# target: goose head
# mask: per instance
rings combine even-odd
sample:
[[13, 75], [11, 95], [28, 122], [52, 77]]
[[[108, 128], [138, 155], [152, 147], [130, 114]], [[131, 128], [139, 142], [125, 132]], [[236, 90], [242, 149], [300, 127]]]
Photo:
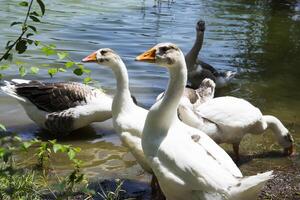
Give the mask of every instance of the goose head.
[[285, 136], [282, 137], [279, 141], [280, 144], [285, 147], [284, 150], [284, 154], [286, 155], [290, 155], [292, 156], [296, 154], [296, 151], [294, 145], [294, 140], [291, 134], [290, 133], [289, 131]]
[[169, 43], [159, 43], [150, 49], [138, 56], [137, 56], [135, 60], [144, 62], [155, 63], [160, 66], [168, 68], [173, 68], [181, 65], [177, 65], [177, 64], [185, 60], [182, 52], [175, 44]]
[[197, 34], [203, 34], [203, 33], [205, 30], [205, 21], [201, 20], [199, 20], [196, 25], [196, 28]]
[[90, 62], [97, 63], [101, 65], [107, 66], [111, 68], [117, 67], [121, 60], [121, 59], [119, 55], [111, 49], [107, 48], [103, 48], [94, 52], [88, 56], [83, 59], [82, 58], [82, 62]]

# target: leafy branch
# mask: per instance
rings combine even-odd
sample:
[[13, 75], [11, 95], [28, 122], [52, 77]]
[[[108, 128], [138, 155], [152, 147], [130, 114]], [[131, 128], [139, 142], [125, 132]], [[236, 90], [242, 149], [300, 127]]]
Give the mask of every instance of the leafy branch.
[[[0, 58], [0, 62], [3, 60], [12, 60], [12, 58], [13, 54], [11, 52], [14, 47], [16, 51], [20, 54], [24, 53], [25, 52], [27, 48], [27, 44], [33, 44], [33, 42], [36, 46], [38, 45], [38, 41], [36, 41], [29, 39], [32, 36], [37, 32], [37, 30], [35, 26], [28, 24], [28, 20], [29, 18], [34, 22], [40, 22], [39, 16], [40, 17], [44, 16], [45, 10], [45, 6], [42, 0], [36, 0], [40, 8], [41, 12], [41, 14], [35, 11], [31, 11], [32, 9], [33, 1], [35, 0], [30, 0], [30, 2], [23, 1], [18, 4], [21, 6], [28, 7], [26, 16], [23, 22], [18, 22], [16, 21], [11, 23], [10, 27], [17, 25], [22, 25], [21, 28], [21, 32], [20, 34], [15, 41], [11, 40], [7, 42], [6, 47], [5, 46], [6, 51]], [[28, 33], [29, 30], [32, 30], [33, 32]]]
[[63, 51], [56, 50], [56, 46], [54, 44], [46, 45], [42, 43], [39, 44], [44, 47], [41, 48], [41, 49], [43, 53], [47, 56], [53, 55], [57, 55], [58, 59], [61, 60], [66, 60], [68, 61], [64, 63], [64, 67], [60, 67], [52, 68], [48, 69], [48, 74], [52, 77], [59, 72], [66, 72], [66, 69], [73, 68], [74, 68], [73, 73], [78, 76], [83, 76], [81, 75], [85, 74], [88, 76], [84, 78], [83, 82], [86, 84], [88, 84], [92, 82], [93, 81], [91, 77], [90, 78], [91, 70], [85, 67], [82, 63], [74, 61], [67, 52]]

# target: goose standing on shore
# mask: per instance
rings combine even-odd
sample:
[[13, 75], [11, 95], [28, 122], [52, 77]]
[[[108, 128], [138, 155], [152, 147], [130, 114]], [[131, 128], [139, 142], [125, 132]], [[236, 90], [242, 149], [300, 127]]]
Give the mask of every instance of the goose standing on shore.
[[14, 79], [11, 81], [5, 81], [5, 86], [0, 87], [2, 91], [12, 97], [18, 100], [24, 109], [29, 118], [42, 128], [49, 130], [52, 133], [59, 137], [66, 135], [72, 131], [88, 125], [93, 122], [99, 122], [107, 120], [112, 116], [111, 111], [112, 97], [104, 93], [101, 89], [74, 82], [64, 82], [48, 83], [44, 82], [19, 79]]
[[168, 69], [170, 77], [168, 87], [162, 100], [155, 103], [151, 108], [148, 114], [143, 131], [142, 142], [142, 147], [145, 154], [146, 158], [151, 166], [167, 199], [177, 200], [230, 199], [254, 199], [266, 181], [272, 177], [272, 171], [248, 177], [243, 177], [239, 169], [225, 151], [220, 147], [208, 136], [204, 133], [181, 122], [177, 116], [177, 108], [185, 87], [187, 79], [187, 71], [184, 56], [180, 49], [175, 44], [165, 43], [161, 43], [135, 58], [136, 60], [151, 63], [155, 63]]
[[243, 99], [229, 96], [212, 98], [215, 85], [211, 79], [204, 79], [198, 90], [198, 99], [193, 100], [193, 101], [185, 96], [182, 97], [178, 110], [178, 115], [183, 122], [204, 132], [212, 138], [217, 144], [226, 143], [232, 144], [235, 155], [236, 161], [240, 160], [239, 151], [239, 145], [243, 137], [248, 133], [255, 134], [261, 134], [270, 128], [274, 134], [277, 141], [284, 149], [284, 153], [287, 155], [291, 155], [295, 153], [293, 142], [293, 139], [287, 128], [282, 124], [280, 120], [273, 116], [269, 115], [263, 115], [259, 109], [255, 107], [247, 101]]
[[[153, 174], [152, 170], [147, 161], [144, 154], [142, 149], [141, 142], [142, 133], [148, 110], [138, 106], [133, 102], [129, 88], [129, 80], [126, 66], [122, 60], [119, 55], [112, 50], [108, 48], [102, 48], [93, 53], [82, 60], [84, 62], [88, 62], [97, 63], [106, 67], [110, 68], [113, 72], [115, 76], [117, 84], [116, 94], [113, 99], [112, 108], [112, 114], [113, 124], [116, 131], [120, 136], [122, 143], [127, 147], [137, 160], [137, 161], [142, 167], [146, 171]], [[158, 192], [153, 194], [159, 199], [164, 199], [161, 193], [157, 182], [154, 175], [151, 182], [152, 191], [157, 192], [154, 190], [159, 190]]]
[[224, 72], [220, 72], [212, 66], [209, 64], [197, 59], [199, 53], [202, 47], [203, 43], [205, 27], [205, 22], [201, 20], [199, 20], [196, 25], [196, 39], [193, 46], [190, 51], [186, 54], [185, 58], [188, 71], [188, 80], [191, 84], [191, 88], [195, 89], [199, 88], [200, 83], [206, 78], [210, 78], [216, 83], [216, 87], [219, 88], [226, 86], [234, 76], [236, 72], [228, 71]]

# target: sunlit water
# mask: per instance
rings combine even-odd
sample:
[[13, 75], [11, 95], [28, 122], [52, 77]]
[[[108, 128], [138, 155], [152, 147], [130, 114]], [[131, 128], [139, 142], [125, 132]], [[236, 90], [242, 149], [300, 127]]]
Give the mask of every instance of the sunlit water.
[[[195, 35], [195, 24], [198, 19], [204, 19], [206, 23], [205, 41], [199, 57], [220, 70], [232, 70], [238, 72], [238, 75], [230, 86], [218, 92], [218, 95], [229, 95], [245, 98], [258, 107], [266, 114], [276, 115], [287, 127], [293, 135], [296, 141], [296, 147], [300, 149], [300, 121], [299, 117], [300, 105], [300, 16], [300, 3], [296, 1], [241, 1], [215, 1], [179, 0], [172, 3], [162, 2], [161, 6], [155, 6], [154, 1], [137, 1], [133, 0], [121, 1], [90, 1], [76, 0], [70, 1], [52, 0], [46, 2], [47, 11], [42, 24], [36, 24], [40, 33], [36, 38], [48, 44], [55, 43], [59, 49], [68, 51], [74, 60], [79, 61], [92, 52], [100, 48], [107, 47], [114, 49], [122, 56], [128, 68], [130, 79], [131, 92], [136, 96], [140, 104], [148, 108], [153, 104], [156, 96], [165, 89], [169, 75], [164, 69], [141, 63], [134, 62], [134, 57], [158, 42], [173, 42], [179, 45], [184, 52], [188, 51], [193, 43]], [[78, 131], [61, 142], [83, 148], [79, 158], [85, 161], [84, 172], [92, 177], [103, 178], [111, 178], [120, 177], [147, 181], [147, 177], [134, 159], [121, 144], [111, 125], [111, 120], [104, 123], [96, 123], [85, 129]], [[244, 174], [251, 174], [272, 169], [281, 166], [288, 166], [296, 162], [300, 163], [299, 157], [291, 159], [279, 156], [280, 149], [269, 131], [262, 135], [245, 137], [241, 145], [241, 153], [254, 159], [245, 158], [245, 163], [240, 166]], [[7, 126], [9, 130], [18, 132], [23, 138], [32, 138], [42, 131], [28, 119], [19, 103], [0, 93], [0, 122]], [[25, 10], [17, 6], [15, 1], [0, 0], [0, 25], [1, 29], [0, 40], [1, 52], [7, 40], [17, 37], [18, 29], [9, 28], [9, 24], [13, 21], [23, 19]], [[58, 66], [64, 64], [55, 57], [46, 57], [37, 48], [30, 48], [23, 56], [16, 56], [18, 60], [24, 61], [36, 66], [47, 64]], [[110, 93], [114, 93], [115, 87], [115, 79], [109, 70], [95, 64], [85, 65], [93, 70], [92, 77], [96, 80]], [[82, 78], [76, 76], [70, 72], [58, 74], [51, 80], [47, 73], [47, 67], [43, 68], [37, 76], [28, 76], [24, 78], [51, 81], [82, 81]], [[65, 158], [57, 156], [54, 163], [60, 172], [66, 172], [69, 166]], [[7, 71], [4, 79], [19, 78], [16, 66]]]

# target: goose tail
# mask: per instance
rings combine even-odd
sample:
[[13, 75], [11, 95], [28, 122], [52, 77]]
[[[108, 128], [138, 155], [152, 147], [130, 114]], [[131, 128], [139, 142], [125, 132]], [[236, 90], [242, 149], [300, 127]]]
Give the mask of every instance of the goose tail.
[[16, 91], [16, 86], [14, 85], [18, 84], [27, 83], [29, 82], [27, 80], [19, 79], [13, 79], [10, 81], [4, 81], [3, 86], [0, 87], [1, 91], [8, 95], [20, 101], [25, 102], [27, 101], [22, 97], [18, 95]]
[[219, 88], [226, 86], [234, 77], [237, 73], [238, 72], [231, 71], [227, 71], [225, 72], [220, 72], [218, 77], [216, 79], [216, 87]]
[[233, 197], [229, 199], [233, 200], [240, 200], [238, 199], [249, 200], [256, 199], [256, 198], [264, 185], [265, 185], [266, 182], [273, 177], [273, 171], [269, 171], [264, 173], [263, 173], [252, 176], [242, 178], [240, 181], [236, 186], [232, 187], [230, 191], [231, 195], [229, 196]]

